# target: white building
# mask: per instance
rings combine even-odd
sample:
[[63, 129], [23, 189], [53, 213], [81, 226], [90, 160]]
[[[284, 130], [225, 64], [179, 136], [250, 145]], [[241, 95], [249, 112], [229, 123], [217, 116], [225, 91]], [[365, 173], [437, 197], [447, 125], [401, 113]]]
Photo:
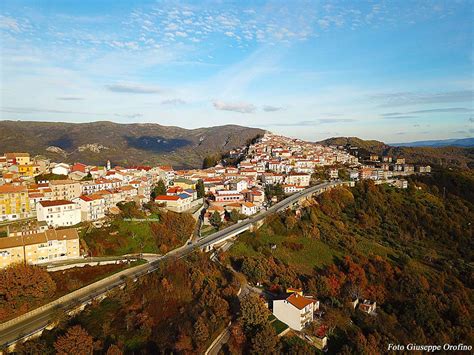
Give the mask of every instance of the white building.
[[101, 219], [105, 217], [106, 207], [106, 201], [102, 196], [98, 195], [83, 195], [73, 201], [80, 206], [81, 216], [81, 221], [95, 221]]
[[242, 202], [241, 213], [245, 215], [250, 216], [256, 213], [257, 213], [257, 206], [254, 204], [250, 202], [244, 202], [243, 204]]
[[69, 164], [63, 163], [59, 163], [54, 166], [51, 171], [53, 174], [60, 175], [68, 175], [70, 171], [70, 167]]
[[283, 300], [277, 300], [273, 301], [273, 314], [281, 321], [287, 324], [292, 329], [300, 331], [307, 325], [313, 321], [313, 312], [319, 308], [319, 301], [303, 296], [297, 293], [292, 293], [289, 297]]
[[311, 175], [309, 174], [295, 173], [287, 175], [285, 181], [287, 184], [291, 184], [299, 186], [309, 186], [311, 177]]
[[329, 179], [333, 180], [338, 179], [339, 175], [338, 174], [338, 169], [336, 168], [331, 168], [331, 170], [330, 168], [328, 172], [329, 178]]
[[70, 201], [64, 200], [57, 200], [53, 201], [39, 201], [36, 206], [37, 218], [38, 221], [46, 221], [49, 226], [58, 227], [68, 226], [72, 226], [77, 224], [81, 222], [81, 213], [80, 206]]

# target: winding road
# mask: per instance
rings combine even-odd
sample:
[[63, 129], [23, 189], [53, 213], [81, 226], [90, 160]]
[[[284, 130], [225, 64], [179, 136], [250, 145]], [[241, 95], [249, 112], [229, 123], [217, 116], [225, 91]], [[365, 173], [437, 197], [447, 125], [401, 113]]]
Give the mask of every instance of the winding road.
[[162, 261], [169, 259], [183, 257], [198, 249], [204, 249], [208, 248], [246, 230], [250, 229], [252, 225], [263, 220], [271, 214], [285, 209], [296, 203], [301, 199], [324, 191], [330, 188], [344, 184], [340, 181], [322, 183], [290, 196], [254, 216], [201, 239], [194, 243], [188, 244], [173, 250], [151, 262], [127, 269], [70, 293], [50, 303], [4, 323], [0, 324], [0, 347], [8, 346], [47, 327], [55, 318], [58, 312], [64, 312], [87, 302], [101, 295], [105, 295], [108, 291], [125, 283], [127, 278], [135, 279], [156, 270]]

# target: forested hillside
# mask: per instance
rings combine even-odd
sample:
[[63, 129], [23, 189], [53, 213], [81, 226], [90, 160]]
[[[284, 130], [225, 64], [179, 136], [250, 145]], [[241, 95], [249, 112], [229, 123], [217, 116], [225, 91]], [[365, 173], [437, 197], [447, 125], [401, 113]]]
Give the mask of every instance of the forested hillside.
[[86, 164], [105, 164], [108, 159], [114, 164], [125, 166], [143, 164], [171, 164], [177, 167], [200, 168], [205, 157], [227, 152], [232, 149], [243, 146], [250, 140], [265, 132], [260, 129], [231, 125], [191, 129], [149, 123], [145, 124], [121, 124], [105, 121], [75, 124], [63, 122], [0, 121], [0, 152], [27, 152], [33, 155], [43, 155], [56, 161], [73, 163], [79, 161]]
[[[430, 179], [410, 180], [410, 189], [402, 190], [386, 186], [376, 186], [371, 182], [360, 183], [353, 189], [339, 188], [325, 193], [311, 206], [304, 208], [297, 214], [289, 212], [274, 217], [260, 230], [240, 238], [228, 255], [229, 262], [255, 283], [262, 282], [266, 288], [278, 293], [289, 287], [302, 287], [305, 292], [321, 300], [325, 314], [321, 320], [329, 329], [329, 352], [377, 354], [386, 352], [388, 343], [405, 344], [473, 343], [472, 331], [474, 306], [473, 299], [472, 259], [473, 255], [472, 224], [474, 217], [472, 199], [473, 179], [451, 175], [452, 182], [441, 189], [434, 183], [436, 175]], [[370, 316], [353, 310], [348, 304], [354, 297], [365, 298], [378, 302], [377, 316]], [[462, 181], [466, 194], [459, 190], [458, 181]]]
[[[240, 236], [230, 250], [220, 255], [220, 263], [211, 261], [208, 254], [196, 254], [163, 265], [161, 269], [134, 282], [129, 280], [124, 290], [116, 290], [103, 302], [95, 302], [83, 312], [72, 318], [58, 316], [59, 326], [41, 336], [18, 346], [18, 353], [66, 353], [80, 342], [82, 348], [110, 354], [171, 352], [188, 354], [203, 352], [231, 319], [230, 337], [223, 348], [224, 353], [287, 354], [311, 354], [319, 351], [291, 333], [279, 338], [261, 298], [254, 296], [237, 297], [238, 291], [246, 282], [224, 264], [242, 273], [250, 284], [260, 283], [267, 292], [282, 296], [287, 287], [297, 287], [320, 300], [322, 313], [314, 329], [321, 325], [327, 330], [329, 353], [350, 354], [384, 354], [389, 343], [398, 344], [471, 344], [474, 340], [472, 332], [474, 305], [472, 262], [473, 258], [472, 223], [474, 219], [473, 199], [474, 181], [469, 173], [446, 171], [429, 177], [412, 177], [406, 190], [365, 182], [358, 183], [354, 188], [337, 188], [323, 194], [306, 207], [271, 216], [260, 229]], [[350, 303], [355, 298], [368, 299], [377, 303], [376, 314], [368, 315], [352, 307]], [[121, 213], [137, 213], [124, 207]], [[45, 291], [52, 294], [54, 287]]]

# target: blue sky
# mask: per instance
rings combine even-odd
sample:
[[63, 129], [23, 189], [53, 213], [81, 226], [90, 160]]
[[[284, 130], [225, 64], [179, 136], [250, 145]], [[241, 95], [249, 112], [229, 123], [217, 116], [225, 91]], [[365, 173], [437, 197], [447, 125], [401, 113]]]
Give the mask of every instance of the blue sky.
[[182, 2], [174, 1], [47, 1], [4, 0], [0, 5], [0, 75], [0, 119], [79, 122], [107, 120], [123, 123], [148, 122], [192, 128], [228, 124], [259, 127], [278, 133], [310, 140], [318, 140], [333, 136], [356, 136], [389, 142], [470, 137], [474, 135], [473, 91], [474, 60], [473, 37], [474, 1], [237, 1], [233, 2], [219, 1]]

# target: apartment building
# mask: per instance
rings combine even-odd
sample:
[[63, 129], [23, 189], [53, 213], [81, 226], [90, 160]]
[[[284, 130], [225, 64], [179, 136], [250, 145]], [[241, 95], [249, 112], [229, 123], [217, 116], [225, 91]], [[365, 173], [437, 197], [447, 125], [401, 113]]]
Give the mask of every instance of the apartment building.
[[73, 199], [78, 197], [82, 195], [81, 183], [77, 181], [71, 180], [51, 180], [49, 183], [52, 191], [51, 194], [51, 199], [56, 200], [67, 200], [71, 201]]
[[52, 229], [38, 233], [19, 236], [0, 238], [0, 268], [4, 268], [14, 263], [42, 264], [43, 263], [64, 260], [71, 258], [76, 258], [80, 257], [80, 251], [79, 236], [76, 229], [72, 228], [70, 229], [56, 230]]
[[29, 165], [31, 162], [30, 158], [30, 154], [28, 153], [12, 152], [14, 153], [5, 153], [5, 157], [6, 157], [8, 163], [12, 164], [25, 165]]
[[27, 187], [25, 186], [19, 186], [8, 184], [0, 186], [0, 221], [13, 220], [19, 219], [26, 218], [30, 216], [30, 206]]
[[81, 216], [81, 221], [95, 221], [101, 219], [105, 217], [106, 208], [106, 204], [105, 200], [102, 196], [98, 194], [97, 195], [83, 195], [78, 198], [73, 200], [76, 204], [80, 206]]
[[46, 221], [49, 226], [55, 227], [72, 226], [77, 224], [81, 222], [81, 210], [80, 206], [70, 201], [66, 200], [57, 200], [53, 201], [42, 201], [38, 202], [36, 206], [37, 218], [38, 221]]
[[193, 200], [192, 196], [183, 193], [183, 194], [168, 196], [170, 195], [160, 195], [155, 198], [155, 202], [160, 204], [164, 204], [167, 209], [176, 212], [182, 212], [187, 210], [191, 208]]
[[290, 174], [286, 177], [285, 182], [288, 184], [293, 184], [299, 186], [303, 186], [305, 187], [310, 185], [310, 183], [311, 175], [309, 174], [293, 173], [294, 174]]

